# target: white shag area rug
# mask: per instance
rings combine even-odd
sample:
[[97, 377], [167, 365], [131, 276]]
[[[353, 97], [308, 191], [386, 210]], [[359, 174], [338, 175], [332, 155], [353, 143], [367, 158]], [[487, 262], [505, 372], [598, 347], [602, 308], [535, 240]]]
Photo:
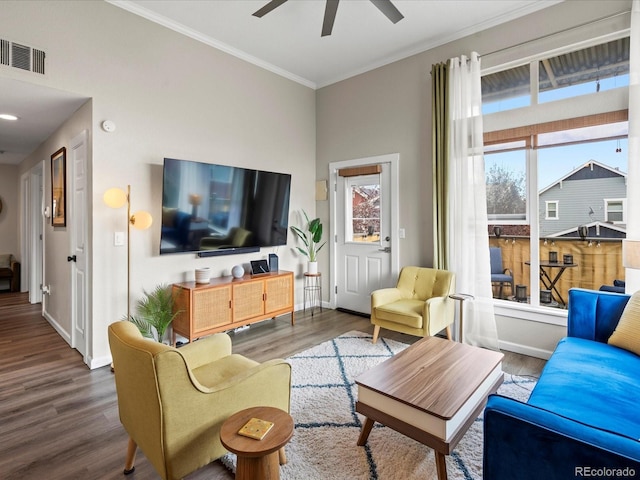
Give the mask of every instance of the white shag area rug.
[[[286, 359], [292, 366], [292, 383], [291, 414], [295, 422], [294, 437], [285, 448], [288, 461], [280, 470], [282, 480], [429, 480], [437, 478], [433, 450], [376, 422], [365, 446], [360, 447], [356, 445], [364, 417], [354, 411], [358, 388], [353, 381], [358, 375], [404, 349], [409, 345], [382, 338], [374, 345], [369, 334], [353, 331]], [[451, 455], [446, 457], [448, 478], [452, 480], [482, 480], [483, 419], [481, 415], [472, 425]], [[535, 384], [535, 379], [505, 375], [505, 380], [498, 392], [503, 395], [526, 401]], [[229, 454], [221, 459], [228, 468], [235, 472], [236, 455]]]

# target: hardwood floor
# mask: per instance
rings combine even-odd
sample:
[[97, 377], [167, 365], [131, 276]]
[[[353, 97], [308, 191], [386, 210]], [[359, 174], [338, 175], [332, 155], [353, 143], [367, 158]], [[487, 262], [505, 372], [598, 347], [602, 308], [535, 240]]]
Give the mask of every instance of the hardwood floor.
[[[70, 347], [41, 316], [41, 305], [28, 305], [27, 294], [0, 294], [0, 475], [3, 480], [18, 479], [77, 479], [90, 480], [125, 479], [122, 473], [128, 437], [119, 422], [114, 380], [109, 366], [89, 371], [78, 353]], [[308, 315], [296, 313], [296, 325], [292, 327], [285, 317], [275, 321], [267, 320], [232, 336], [234, 351], [259, 361], [277, 357], [284, 358], [352, 330], [372, 332], [369, 319], [325, 308], [322, 314]], [[502, 369], [511, 374], [539, 376], [544, 361], [504, 351], [505, 359]], [[229, 480], [234, 478], [218, 461], [188, 476], [189, 480]], [[157, 474], [139, 451], [134, 474], [125, 478], [129, 480], [157, 479]], [[414, 343], [418, 338], [387, 331], [383, 336], [407, 343]]]

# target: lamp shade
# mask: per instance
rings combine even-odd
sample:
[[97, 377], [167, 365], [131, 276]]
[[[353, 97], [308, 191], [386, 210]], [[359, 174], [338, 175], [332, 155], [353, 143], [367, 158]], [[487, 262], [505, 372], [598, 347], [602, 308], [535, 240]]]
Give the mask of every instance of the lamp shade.
[[127, 193], [123, 190], [119, 188], [116, 187], [108, 189], [103, 196], [103, 200], [105, 204], [112, 208], [119, 208], [123, 206], [127, 203]]
[[622, 253], [622, 258], [623, 266], [627, 268], [640, 269], [640, 241], [632, 240], [623, 240], [622, 245], [623, 246]]
[[202, 200], [202, 196], [198, 194], [190, 194], [189, 197], [189, 203], [192, 205], [197, 206], [201, 204]]
[[153, 220], [151, 214], [145, 211], [138, 211], [133, 214], [130, 219], [130, 222], [133, 227], [139, 230], [144, 230], [149, 228], [152, 224]]

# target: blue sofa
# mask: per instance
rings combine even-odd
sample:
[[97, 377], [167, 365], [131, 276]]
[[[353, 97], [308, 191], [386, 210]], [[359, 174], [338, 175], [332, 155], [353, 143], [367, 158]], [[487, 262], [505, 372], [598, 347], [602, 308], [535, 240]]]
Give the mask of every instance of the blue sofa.
[[628, 295], [572, 288], [569, 292], [568, 335], [560, 341], [544, 369], [527, 403], [495, 395], [489, 397], [484, 414], [484, 478], [488, 480], [562, 480], [580, 478], [640, 478], [640, 356], [606, 343], [614, 330], [629, 299]]

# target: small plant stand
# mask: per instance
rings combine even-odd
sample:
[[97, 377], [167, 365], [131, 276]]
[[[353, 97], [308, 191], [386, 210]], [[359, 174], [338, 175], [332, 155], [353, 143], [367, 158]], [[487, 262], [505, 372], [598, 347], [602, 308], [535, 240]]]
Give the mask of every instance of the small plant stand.
[[317, 306], [322, 314], [322, 288], [321, 273], [304, 273], [304, 298], [303, 313], [306, 313], [307, 302], [309, 302], [312, 317]]

